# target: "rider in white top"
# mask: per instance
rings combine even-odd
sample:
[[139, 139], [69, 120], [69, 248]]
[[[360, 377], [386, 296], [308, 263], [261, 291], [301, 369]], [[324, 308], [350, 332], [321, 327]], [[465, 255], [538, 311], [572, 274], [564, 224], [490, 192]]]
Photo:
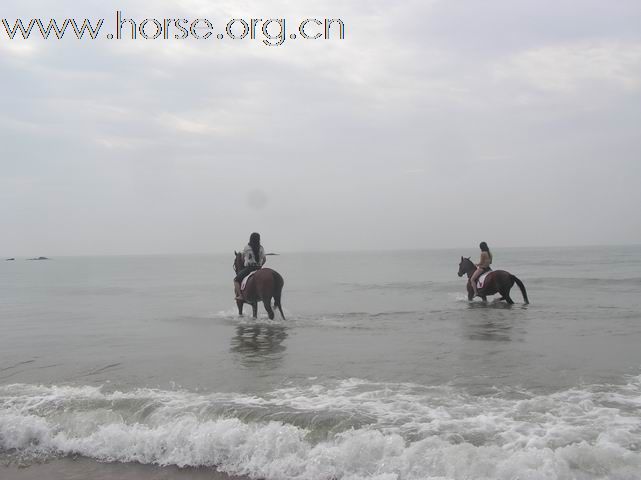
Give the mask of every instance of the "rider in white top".
[[243, 251], [243, 258], [245, 267], [255, 266], [259, 266], [261, 267], [265, 264], [266, 260], [264, 249], [262, 245], [259, 246], [259, 250], [258, 259], [255, 259], [255, 255], [251, 245], [248, 244]]
[[243, 256], [244, 268], [238, 272], [234, 280], [234, 286], [237, 300], [242, 300], [241, 289], [241, 281], [252, 272], [261, 268], [266, 263], [266, 257], [264, 249], [260, 242], [260, 234], [252, 232], [248, 245], [244, 248], [242, 256]]

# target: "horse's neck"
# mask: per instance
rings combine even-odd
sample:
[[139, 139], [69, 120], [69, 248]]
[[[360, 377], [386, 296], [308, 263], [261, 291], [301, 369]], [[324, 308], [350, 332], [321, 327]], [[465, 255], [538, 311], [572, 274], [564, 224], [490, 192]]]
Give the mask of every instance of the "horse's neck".
[[476, 266], [472, 263], [470, 263], [470, 267], [467, 269], [467, 273], [468, 279], [471, 279], [472, 275], [474, 274], [476, 270]]

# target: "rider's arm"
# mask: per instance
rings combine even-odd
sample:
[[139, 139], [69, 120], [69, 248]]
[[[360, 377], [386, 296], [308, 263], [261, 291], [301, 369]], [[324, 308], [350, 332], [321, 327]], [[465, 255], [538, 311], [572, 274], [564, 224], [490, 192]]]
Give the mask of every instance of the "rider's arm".
[[243, 257], [244, 265], [245, 267], [249, 265], [250, 264], [250, 260], [252, 255], [252, 251], [250, 246], [248, 244], [243, 251]]

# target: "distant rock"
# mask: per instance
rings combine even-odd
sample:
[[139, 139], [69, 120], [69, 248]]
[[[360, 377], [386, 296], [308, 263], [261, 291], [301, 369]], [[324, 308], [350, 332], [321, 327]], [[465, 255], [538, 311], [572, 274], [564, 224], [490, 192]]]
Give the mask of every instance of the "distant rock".
[[15, 258], [7, 258], [6, 261], [15, 261]]
[[31, 258], [27, 260], [33, 261], [50, 260], [49, 258], [45, 257], [44, 257], [40, 256], [42, 257]]
[[267, 253], [266, 256], [278, 256], [281, 254], [275, 253]]

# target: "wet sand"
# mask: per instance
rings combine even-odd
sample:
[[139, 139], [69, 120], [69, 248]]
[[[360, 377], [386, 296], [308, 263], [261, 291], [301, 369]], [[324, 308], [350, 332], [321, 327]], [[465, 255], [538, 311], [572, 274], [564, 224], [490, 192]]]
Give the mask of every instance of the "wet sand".
[[27, 466], [21, 466], [13, 464], [6, 466], [0, 464], [0, 479], [5, 480], [108, 480], [248, 480], [243, 477], [233, 477], [209, 468], [194, 468], [160, 467], [131, 463], [127, 464], [119, 463], [103, 463], [84, 458], [73, 459], [69, 458], [65, 458]]

